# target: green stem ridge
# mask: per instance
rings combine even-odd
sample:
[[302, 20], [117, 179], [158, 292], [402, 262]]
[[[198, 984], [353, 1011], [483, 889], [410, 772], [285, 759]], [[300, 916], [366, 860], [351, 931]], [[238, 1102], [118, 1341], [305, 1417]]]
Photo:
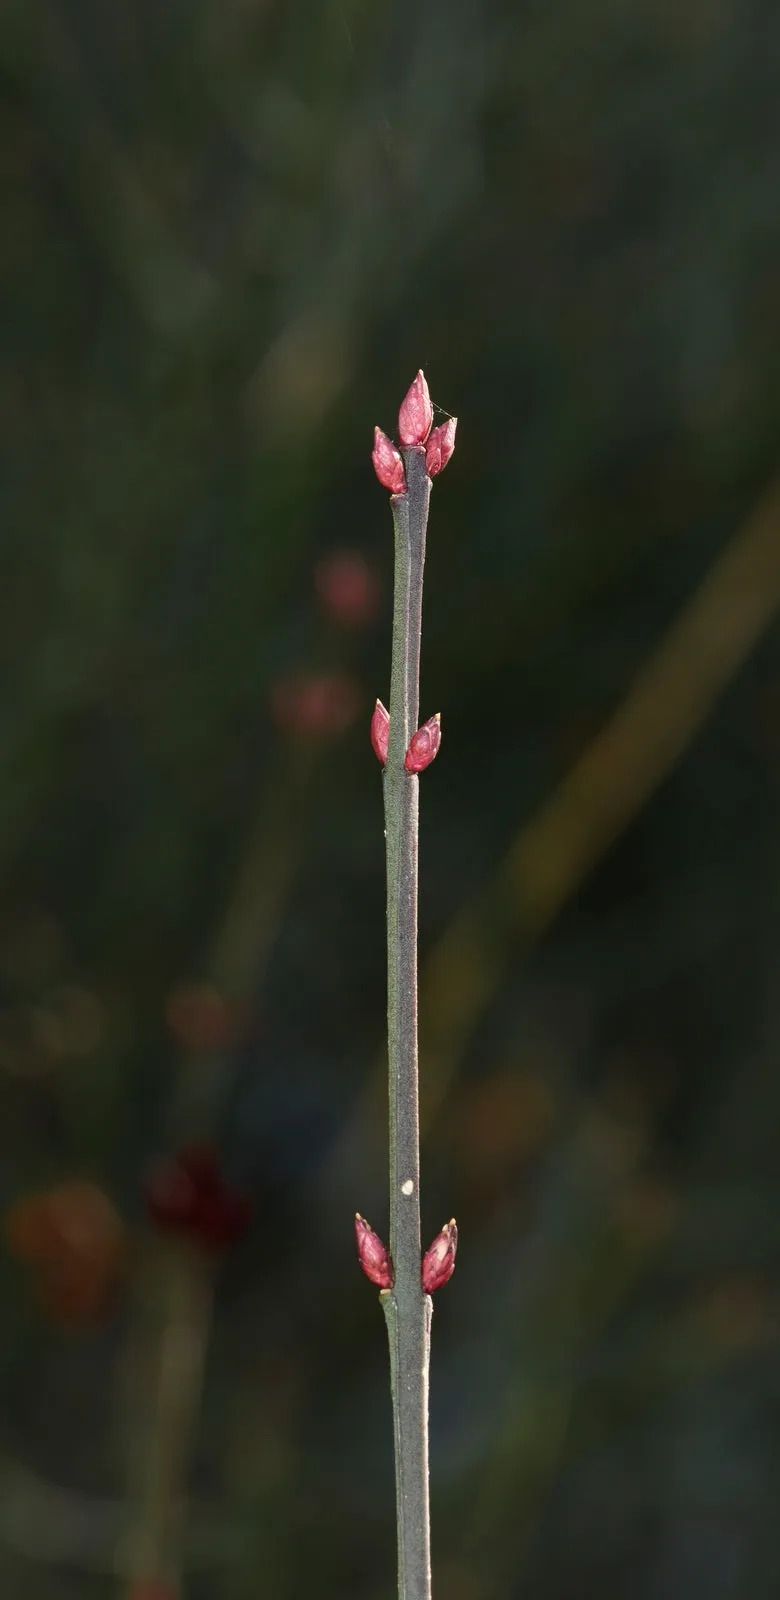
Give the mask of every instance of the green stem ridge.
[[418, 779], [405, 771], [405, 755], [419, 716], [419, 674], [423, 573], [430, 486], [423, 449], [413, 448], [403, 451], [408, 493], [392, 499], [395, 534], [395, 578], [390, 707], [390, 740], [384, 779], [387, 875], [389, 1127], [390, 1135], [390, 1248], [395, 1274], [394, 1288], [381, 1294], [388, 1329], [394, 1418], [399, 1582], [399, 1600], [431, 1600], [428, 1464], [428, 1384], [432, 1303], [421, 1286], [417, 1001]]

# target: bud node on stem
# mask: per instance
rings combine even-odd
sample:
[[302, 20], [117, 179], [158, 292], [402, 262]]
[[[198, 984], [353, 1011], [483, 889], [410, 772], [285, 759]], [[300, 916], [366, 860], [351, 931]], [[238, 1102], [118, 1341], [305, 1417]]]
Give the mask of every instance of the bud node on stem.
[[404, 495], [407, 489], [406, 476], [402, 457], [392, 442], [380, 428], [376, 426], [374, 434], [374, 447], [372, 453], [372, 460], [377, 477], [382, 485], [394, 495]]
[[426, 449], [426, 470], [431, 480], [445, 468], [454, 451], [457, 422], [457, 417], [450, 417], [445, 423], [438, 426], [433, 431], [428, 439]]
[[430, 1295], [448, 1282], [454, 1271], [458, 1240], [458, 1232], [455, 1219], [451, 1219], [437, 1236], [423, 1258], [421, 1273], [423, 1290]]
[[405, 769], [412, 774], [417, 774], [423, 771], [433, 762], [439, 750], [441, 742], [441, 716], [438, 712], [417, 730], [411, 739], [405, 758]]
[[386, 766], [389, 748], [389, 738], [390, 724], [389, 713], [381, 701], [377, 699], [371, 723], [371, 741], [374, 751], [382, 766]]
[[362, 1216], [356, 1212], [355, 1228], [358, 1253], [360, 1264], [366, 1276], [381, 1289], [389, 1290], [393, 1287], [394, 1277], [392, 1262], [387, 1247]]

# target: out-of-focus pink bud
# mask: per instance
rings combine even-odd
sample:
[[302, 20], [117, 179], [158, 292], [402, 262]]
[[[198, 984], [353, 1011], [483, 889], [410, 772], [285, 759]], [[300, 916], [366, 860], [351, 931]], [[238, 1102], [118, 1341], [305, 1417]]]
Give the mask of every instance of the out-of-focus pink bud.
[[235, 1025], [235, 1018], [226, 1002], [213, 986], [200, 983], [187, 983], [175, 987], [166, 1001], [165, 1015], [169, 1030], [177, 1044], [189, 1054], [216, 1053], [229, 1046]]
[[172, 1158], [158, 1165], [150, 1174], [146, 1183], [147, 1208], [151, 1221], [163, 1232], [185, 1238], [200, 1249], [217, 1254], [225, 1250], [245, 1233], [251, 1221], [252, 1207], [248, 1195], [228, 1185], [223, 1177], [217, 1153], [210, 1145], [186, 1145]]
[[372, 452], [372, 459], [375, 471], [380, 483], [394, 495], [406, 494], [407, 487], [405, 471], [402, 457], [392, 442], [378, 426], [374, 429], [374, 448]]
[[4, 1218], [6, 1237], [12, 1254], [28, 1269], [45, 1313], [56, 1321], [73, 1327], [87, 1325], [97, 1320], [110, 1305], [125, 1265], [127, 1245], [125, 1228], [108, 1195], [93, 1183], [72, 1177], [51, 1188], [21, 1196]]
[[427, 439], [432, 426], [433, 414], [427, 383], [421, 369], [408, 391], [399, 411], [399, 438], [404, 447], [422, 446]]
[[343, 734], [354, 721], [360, 710], [361, 696], [358, 684], [347, 674], [339, 672], [315, 674], [293, 672], [280, 678], [272, 685], [270, 697], [272, 715], [278, 728], [285, 733], [302, 738], [335, 738]]
[[437, 713], [417, 730], [410, 742], [405, 759], [405, 768], [409, 773], [416, 774], [426, 769], [434, 760], [440, 747], [441, 739], [440, 713]]
[[380, 586], [377, 575], [359, 551], [339, 550], [319, 562], [315, 570], [315, 584], [323, 609], [335, 622], [348, 627], [361, 627], [374, 621], [379, 608]]
[[355, 1227], [357, 1247], [360, 1264], [368, 1279], [382, 1289], [389, 1289], [393, 1287], [394, 1277], [392, 1262], [387, 1247], [362, 1216], [356, 1212]]
[[382, 766], [386, 765], [388, 755], [390, 726], [389, 713], [381, 701], [377, 699], [371, 723], [371, 740], [372, 746]]
[[457, 425], [457, 417], [451, 417], [444, 423], [435, 428], [428, 439], [426, 450], [426, 469], [428, 476], [432, 479], [442, 471], [452, 456], [455, 445], [455, 437]]
[[422, 1265], [422, 1285], [425, 1292], [431, 1294], [448, 1282], [454, 1271], [458, 1239], [458, 1232], [455, 1220], [451, 1219], [437, 1236], [423, 1258]]

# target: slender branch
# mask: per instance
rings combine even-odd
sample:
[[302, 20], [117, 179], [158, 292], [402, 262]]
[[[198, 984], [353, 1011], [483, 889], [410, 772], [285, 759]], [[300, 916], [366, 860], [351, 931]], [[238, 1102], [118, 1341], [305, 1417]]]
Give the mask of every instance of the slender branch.
[[118, 1565], [132, 1592], [144, 1581], [165, 1580], [173, 1597], [180, 1591], [187, 1466], [200, 1405], [204, 1368], [211, 1323], [213, 1282], [211, 1264], [179, 1243], [160, 1252], [154, 1264], [157, 1290], [160, 1295], [163, 1323], [152, 1415], [145, 1419], [146, 1431], [137, 1465], [138, 1483], [131, 1486], [136, 1520], [123, 1536]]
[[431, 1591], [428, 1470], [428, 1389], [431, 1301], [420, 1286], [421, 1232], [420, 1224], [417, 1005], [418, 779], [405, 771], [406, 748], [418, 722], [420, 641], [424, 556], [430, 488], [423, 449], [412, 448], [404, 452], [408, 492], [392, 500], [395, 534], [395, 582], [390, 707], [390, 741], [384, 781], [387, 870], [389, 1117], [390, 1127], [390, 1249], [395, 1271], [394, 1288], [382, 1295], [389, 1336], [395, 1439], [399, 1583], [399, 1600], [429, 1600]]

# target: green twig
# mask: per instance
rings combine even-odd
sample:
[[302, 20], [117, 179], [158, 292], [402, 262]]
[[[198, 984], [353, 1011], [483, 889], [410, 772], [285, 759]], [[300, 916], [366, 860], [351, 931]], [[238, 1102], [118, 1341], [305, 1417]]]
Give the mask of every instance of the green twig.
[[[157, 1354], [158, 1363], [150, 1414], [144, 1420], [145, 1431], [136, 1466], [137, 1482], [131, 1485], [134, 1520], [123, 1541], [120, 1565], [129, 1578], [131, 1594], [142, 1582], [166, 1581], [173, 1597], [180, 1592], [186, 1475], [201, 1398], [204, 1367], [211, 1323], [213, 1280], [211, 1263], [183, 1244], [166, 1245], [154, 1254], [154, 1287], [158, 1296], [156, 1307], [162, 1321], [162, 1335]], [[129, 1397], [137, 1405], [137, 1395]]]
[[428, 1389], [431, 1301], [420, 1286], [421, 1230], [420, 1220], [417, 1006], [418, 780], [403, 767], [407, 748], [418, 721], [420, 640], [424, 557], [430, 486], [422, 448], [403, 451], [408, 492], [392, 499], [395, 533], [395, 580], [390, 707], [390, 740], [384, 780], [387, 874], [389, 1114], [390, 1136], [390, 1249], [395, 1271], [394, 1287], [382, 1295], [389, 1336], [395, 1439], [399, 1583], [399, 1600], [429, 1600], [431, 1591], [428, 1468]]

